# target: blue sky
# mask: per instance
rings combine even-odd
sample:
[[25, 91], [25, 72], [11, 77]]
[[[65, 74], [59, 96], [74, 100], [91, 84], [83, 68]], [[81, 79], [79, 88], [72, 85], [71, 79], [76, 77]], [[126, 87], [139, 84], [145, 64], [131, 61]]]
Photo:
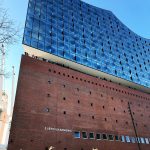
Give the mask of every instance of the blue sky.
[[[83, 1], [101, 8], [106, 9], [111, 11], [128, 27], [132, 30], [139, 35], [150, 39], [150, 0], [83, 0]], [[10, 16], [16, 23], [17, 26], [19, 24], [22, 28], [24, 27], [26, 12], [27, 8], [28, 0], [2, 0], [3, 4], [2, 3], [3, 7], [7, 9]], [[7, 71], [12, 71], [12, 66], [15, 66], [15, 74], [16, 72], [15, 79], [15, 86], [17, 85], [18, 75], [20, 64], [21, 56], [23, 53], [23, 49], [21, 44], [22, 42], [22, 38], [20, 38], [19, 40], [18, 38], [18, 43], [13, 46], [8, 47], [7, 49], [8, 53], [6, 57], [6, 65]], [[10, 78], [5, 80], [5, 90], [8, 94], [10, 99], [11, 89], [11, 75]], [[21, 35], [24, 31], [22, 30]]]

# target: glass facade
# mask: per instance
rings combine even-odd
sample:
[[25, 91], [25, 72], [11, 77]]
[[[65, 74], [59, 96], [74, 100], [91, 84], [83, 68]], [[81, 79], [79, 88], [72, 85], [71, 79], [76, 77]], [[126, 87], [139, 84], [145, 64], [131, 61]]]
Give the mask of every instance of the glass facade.
[[150, 40], [141, 37], [134, 33], [118, 20], [112, 12], [95, 7], [85, 3], [79, 0], [29, 0], [27, 15], [24, 33], [23, 44], [27, 45], [40, 50], [69, 60], [83, 65], [112, 75], [144, 86], [146, 87], [150, 87]]

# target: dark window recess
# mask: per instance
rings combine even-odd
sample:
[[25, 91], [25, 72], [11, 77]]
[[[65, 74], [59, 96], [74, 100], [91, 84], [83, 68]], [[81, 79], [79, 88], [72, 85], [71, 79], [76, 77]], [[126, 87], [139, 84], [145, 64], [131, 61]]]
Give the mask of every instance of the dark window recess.
[[50, 97], [50, 94], [47, 94], [47, 97]]
[[50, 112], [50, 109], [49, 108], [45, 108], [45, 112]]
[[64, 98], [63, 96], [63, 100], [66, 100], [65, 96]]
[[80, 100], [78, 100], [78, 104], [80, 104]]
[[94, 116], [92, 116], [92, 119], [94, 119]]
[[13, 140], [11, 138], [9, 142], [12, 143], [13, 143]]
[[79, 117], [81, 117], [81, 114], [78, 114]]
[[115, 135], [115, 140], [118, 141], [119, 141], [119, 136], [117, 135]]
[[87, 133], [86, 132], [82, 132], [82, 137], [83, 139], [87, 139]]
[[49, 79], [48, 83], [51, 84], [51, 81]]
[[101, 139], [101, 134], [97, 133], [96, 135], [96, 139], [99, 140]]
[[93, 103], [91, 103], [91, 106], [93, 106]]
[[66, 114], [66, 111], [64, 111], [64, 114]]
[[49, 148], [47, 147], [45, 147], [45, 150], [49, 150]]
[[89, 139], [94, 139], [94, 133], [89, 133]]
[[107, 140], [107, 134], [102, 134], [102, 139]]
[[113, 139], [114, 141], [114, 136], [112, 135], [108, 135], [108, 139], [112, 141]]

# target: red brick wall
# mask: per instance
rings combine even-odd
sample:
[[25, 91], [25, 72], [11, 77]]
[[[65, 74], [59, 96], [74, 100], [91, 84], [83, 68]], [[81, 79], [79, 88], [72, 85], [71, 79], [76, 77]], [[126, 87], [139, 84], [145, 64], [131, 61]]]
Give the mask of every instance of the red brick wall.
[[[29, 56], [23, 56], [21, 63], [20, 72], [18, 83], [14, 112], [9, 142], [8, 150], [45, 150], [45, 147], [53, 145], [56, 150], [63, 150], [67, 148], [66, 150], [92, 150], [93, 146], [101, 150], [139, 150], [137, 144], [129, 143], [123, 143], [121, 142], [104, 140], [98, 141], [96, 139], [92, 140], [76, 139], [73, 137], [73, 133], [68, 132], [49, 131], [45, 131], [45, 126], [54, 128], [69, 129], [75, 131], [84, 131], [98, 133], [107, 133], [115, 135], [127, 135], [135, 137], [135, 133], [130, 114], [128, 110], [128, 102], [130, 102], [132, 112], [136, 126], [138, 137], [150, 137], [150, 95], [124, 87], [120, 85], [99, 79], [76, 71], [53, 64], [28, 57]], [[141, 150], [150, 150], [150, 144], [140, 144]], [[44, 111], [48, 107], [49, 112]]]

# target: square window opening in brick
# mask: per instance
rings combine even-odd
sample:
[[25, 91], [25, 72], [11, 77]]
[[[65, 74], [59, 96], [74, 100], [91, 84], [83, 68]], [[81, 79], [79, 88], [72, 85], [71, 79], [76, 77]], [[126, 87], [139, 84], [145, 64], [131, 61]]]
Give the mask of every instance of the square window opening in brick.
[[89, 134], [89, 139], [94, 139], [95, 137], [94, 138], [94, 134], [95, 133], [91, 132]]
[[99, 140], [101, 140], [101, 134], [99, 133], [96, 134], [96, 139]]
[[115, 140], [114, 139], [114, 136], [112, 135], [108, 135], [108, 139], [111, 141]]
[[74, 138], [80, 138], [80, 132], [79, 131], [75, 131], [74, 134]]
[[87, 136], [87, 132], [82, 132], [82, 137], [83, 139], [87, 139], [88, 137]]
[[116, 141], [120, 141], [120, 137], [117, 135], [115, 135], [115, 139]]
[[105, 140], [109, 139], [107, 138], [107, 134], [103, 133], [102, 135], [102, 139]]

